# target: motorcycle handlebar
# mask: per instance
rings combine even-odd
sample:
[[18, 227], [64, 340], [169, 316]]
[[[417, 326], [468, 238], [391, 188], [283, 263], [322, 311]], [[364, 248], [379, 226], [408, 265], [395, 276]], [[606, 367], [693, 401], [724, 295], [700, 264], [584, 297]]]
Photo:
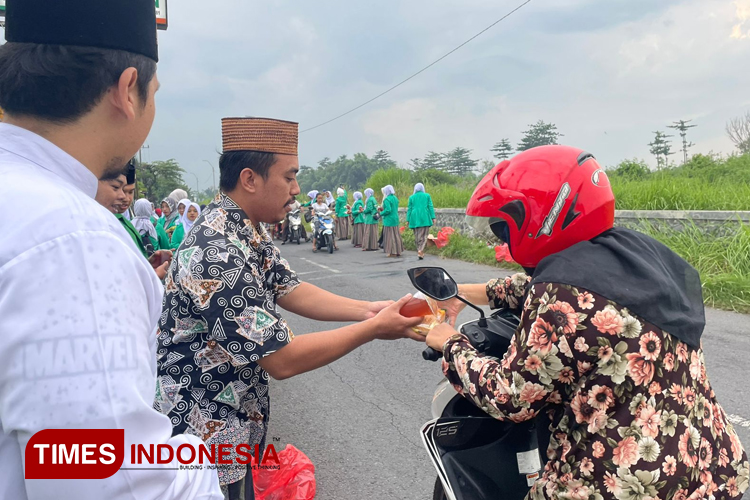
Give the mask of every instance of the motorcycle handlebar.
[[436, 361], [441, 360], [443, 356], [442, 352], [436, 350], [428, 346], [422, 353], [423, 359], [430, 361]]

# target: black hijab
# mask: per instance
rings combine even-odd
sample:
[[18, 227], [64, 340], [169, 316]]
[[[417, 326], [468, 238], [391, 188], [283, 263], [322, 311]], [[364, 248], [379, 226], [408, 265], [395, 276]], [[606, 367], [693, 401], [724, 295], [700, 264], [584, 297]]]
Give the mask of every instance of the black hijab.
[[705, 314], [699, 273], [685, 261], [665, 245], [641, 233], [623, 228], [613, 228], [590, 240], [582, 242], [542, 260], [535, 270], [532, 283], [560, 283], [582, 288], [607, 298], [691, 346], [697, 348], [705, 325]]

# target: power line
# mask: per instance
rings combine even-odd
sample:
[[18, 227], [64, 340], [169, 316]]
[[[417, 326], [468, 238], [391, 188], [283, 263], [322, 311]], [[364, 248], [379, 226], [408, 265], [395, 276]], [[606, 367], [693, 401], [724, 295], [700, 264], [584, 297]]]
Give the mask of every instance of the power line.
[[509, 17], [531, 2], [533, 0], [526, 0], [526, 1], [490, 25], [461, 44], [439, 58], [402, 81], [374, 97], [356, 107], [329, 120], [309, 128], [302, 130], [301, 133], [313, 130], [333, 122], [371, 103], [409, 81], [444, 59], [478, 37]]

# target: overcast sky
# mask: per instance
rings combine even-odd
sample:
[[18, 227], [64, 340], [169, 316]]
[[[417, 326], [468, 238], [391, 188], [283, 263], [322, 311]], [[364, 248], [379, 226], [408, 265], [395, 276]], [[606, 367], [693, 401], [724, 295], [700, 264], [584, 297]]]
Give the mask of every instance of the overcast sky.
[[[491, 158], [490, 147], [506, 136], [516, 145], [528, 124], [541, 119], [555, 123], [564, 135], [563, 142], [592, 151], [606, 165], [614, 165], [625, 157], [639, 157], [653, 163], [647, 144], [658, 130], [678, 119], [693, 119], [698, 126], [688, 136], [695, 144], [693, 151], [731, 153], [732, 147], [724, 131], [726, 121], [750, 109], [750, 0], [536, 0], [447, 58], [398, 89], [360, 110], [322, 128], [300, 135], [300, 162], [312, 166], [322, 158], [364, 152], [371, 156], [379, 148], [405, 166], [411, 158], [424, 156], [429, 150], [446, 151], [460, 145], [473, 150], [475, 159]], [[265, 116], [300, 121], [301, 129], [323, 122], [373, 97], [441, 56], [517, 6], [522, 0], [381, 0], [377, 2], [351, 2], [341, 0], [169, 0], [169, 31], [160, 32], [159, 76], [163, 86], [157, 97], [157, 117], [143, 159], [177, 159], [187, 171], [195, 174], [202, 190], [212, 184], [211, 169], [204, 159], [217, 167], [221, 145], [220, 120], [223, 116]], [[191, 186], [197, 185], [194, 175], [185, 176]]]

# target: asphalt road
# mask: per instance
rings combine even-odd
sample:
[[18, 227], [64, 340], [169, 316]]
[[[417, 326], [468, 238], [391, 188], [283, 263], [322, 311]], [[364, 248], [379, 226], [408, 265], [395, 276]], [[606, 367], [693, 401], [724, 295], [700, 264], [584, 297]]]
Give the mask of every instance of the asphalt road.
[[[271, 424], [267, 440], [279, 449], [289, 442], [306, 453], [315, 465], [319, 500], [385, 499], [430, 500], [436, 475], [419, 438], [419, 428], [431, 418], [430, 405], [435, 386], [442, 378], [439, 365], [421, 360], [422, 344], [409, 340], [393, 342], [377, 341], [364, 346], [327, 367], [283, 381], [271, 382]], [[310, 244], [280, 246], [282, 253], [303, 280], [343, 296], [365, 300], [396, 299], [413, 291], [405, 270], [422, 265], [443, 266], [458, 282], [482, 282], [505, 273], [499, 269], [429, 256], [420, 262], [412, 251], [397, 259], [389, 259], [381, 252], [365, 252], [353, 249], [348, 241], [339, 243], [341, 250], [332, 255], [312, 252]], [[708, 309], [704, 343], [710, 379], [721, 403], [732, 417], [745, 447], [750, 447], [750, 403], [747, 398], [750, 345], [750, 316]], [[335, 328], [341, 325], [316, 322], [286, 312], [286, 317], [296, 335]], [[476, 315], [468, 308], [459, 320], [472, 320]]]

